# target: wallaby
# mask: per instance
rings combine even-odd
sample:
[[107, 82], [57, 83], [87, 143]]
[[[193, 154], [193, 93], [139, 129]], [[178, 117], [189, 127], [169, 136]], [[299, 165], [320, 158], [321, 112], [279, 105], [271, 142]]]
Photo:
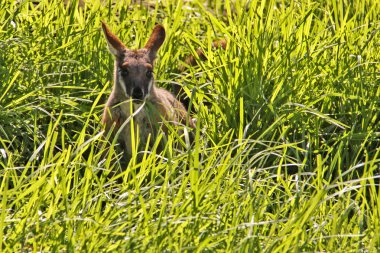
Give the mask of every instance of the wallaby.
[[114, 55], [115, 59], [114, 72], [114, 82], [112, 91], [104, 109], [102, 122], [105, 127], [105, 134], [109, 134], [110, 130], [113, 137], [118, 132], [118, 140], [124, 151], [130, 158], [134, 149], [132, 135], [138, 138], [140, 147], [145, 147], [149, 138], [150, 137], [151, 141], [160, 129], [166, 134], [170, 129], [165, 124], [182, 125], [185, 127], [195, 128], [194, 124], [182, 103], [175, 98], [169, 91], [155, 86], [153, 73], [154, 63], [158, 50], [165, 40], [165, 29], [160, 25], [155, 26], [144, 48], [135, 50], [130, 50], [121, 42], [119, 38], [112, 33], [104, 22], [102, 22], [102, 28], [108, 44], [110, 52]]

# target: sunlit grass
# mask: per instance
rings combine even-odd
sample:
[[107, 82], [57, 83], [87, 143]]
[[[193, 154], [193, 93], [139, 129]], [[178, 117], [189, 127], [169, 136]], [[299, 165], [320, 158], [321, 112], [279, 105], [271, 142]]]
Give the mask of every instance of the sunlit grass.
[[[0, 252], [123, 251], [288, 252], [376, 252], [379, 248], [379, 154], [380, 6], [377, 1], [191, 1], [138, 1], [86, 1], [80, 8], [76, 0], [69, 6], [58, 0], [21, 1], [6, 0], [0, 2], [0, 204]], [[113, 62], [100, 29], [100, 21], [105, 21], [130, 49], [143, 46], [156, 22], [163, 24], [168, 36], [160, 51], [155, 70], [157, 85], [170, 89], [173, 83], [181, 85], [192, 99], [197, 125], [194, 145], [189, 149], [176, 135], [160, 136], [155, 146], [125, 161], [117, 145], [107, 145], [115, 141], [103, 136], [100, 123], [104, 103], [111, 90]], [[180, 73], [179, 68], [186, 55], [193, 54], [198, 47], [202, 47], [208, 59]], [[211, 49], [212, 41], [222, 38], [228, 41], [226, 50]], [[160, 153], [156, 147], [165, 141], [166, 145]]]

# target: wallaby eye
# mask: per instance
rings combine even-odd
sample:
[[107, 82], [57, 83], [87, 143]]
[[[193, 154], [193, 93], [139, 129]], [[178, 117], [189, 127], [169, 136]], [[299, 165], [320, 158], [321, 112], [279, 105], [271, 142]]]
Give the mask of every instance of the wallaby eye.
[[146, 72], [147, 79], [148, 77], [149, 79], [153, 77], [153, 71], [149, 70]]
[[129, 73], [127, 69], [120, 69], [120, 71], [119, 69], [120, 73], [123, 77], [127, 77]]

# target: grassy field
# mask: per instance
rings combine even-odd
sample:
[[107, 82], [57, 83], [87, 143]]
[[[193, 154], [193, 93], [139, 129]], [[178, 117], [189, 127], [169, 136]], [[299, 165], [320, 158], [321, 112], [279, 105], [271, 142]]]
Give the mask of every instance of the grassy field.
[[[0, 191], [0, 252], [364, 252], [380, 251], [380, 128], [380, 2], [375, 0], [352, 1], [316, 0], [282, 1], [278, 0], [244, 1], [136, 1], [90, 1], [79, 8], [77, 1], [65, 6], [61, 0], [1, 0], [0, 5]], [[170, 89], [173, 82], [182, 85], [192, 100], [197, 120], [196, 141], [191, 148], [176, 149], [174, 144], [180, 140], [174, 136], [167, 136], [167, 144], [163, 153], [157, 153], [155, 147], [142, 153], [142, 158], [121, 162], [121, 153], [116, 145], [107, 145], [102, 137], [101, 116], [105, 101], [111, 90], [113, 61], [100, 28], [101, 21], [105, 21], [130, 49], [144, 45], [155, 23], [162, 23], [168, 33], [156, 63], [155, 76], [158, 86]], [[202, 47], [209, 59], [180, 73], [179, 67], [187, 55], [192, 55], [198, 47]], [[212, 50], [212, 40], [224, 38], [229, 42], [226, 50]]]

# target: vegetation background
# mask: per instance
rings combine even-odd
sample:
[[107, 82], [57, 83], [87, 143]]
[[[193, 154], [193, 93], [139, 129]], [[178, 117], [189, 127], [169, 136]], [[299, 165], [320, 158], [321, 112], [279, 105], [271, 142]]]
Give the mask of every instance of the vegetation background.
[[[270, 0], [246, 1], [197, 0], [191, 1], [103, 1], [19, 0], [1, 0], [0, 5], [0, 222], [0, 252], [109, 252], [288, 252], [375, 252], [380, 249], [379, 139], [380, 69], [380, 1], [372, 0], [304, 0], [292, 1]], [[182, 85], [192, 100], [198, 122], [194, 147], [177, 150], [172, 146], [179, 139], [168, 135], [166, 149], [159, 155], [154, 148], [145, 152], [141, 161], [132, 158], [128, 166], [119, 163], [121, 155], [116, 146], [103, 145], [100, 119], [104, 103], [111, 90], [113, 61], [99, 27], [102, 20], [133, 49], [143, 46], [156, 22], [163, 24], [167, 32], [167, 38], [159, 53], [155, 71], [157, 85], [170, 89], [173, 82]], [[204, 49], [208, 60], [180, 72], [179, 67], [186, 56], [194, 54], [198, 46]], [[224, 38], [229, 42], [226, 51], [212, 50], [212, 40]]]

